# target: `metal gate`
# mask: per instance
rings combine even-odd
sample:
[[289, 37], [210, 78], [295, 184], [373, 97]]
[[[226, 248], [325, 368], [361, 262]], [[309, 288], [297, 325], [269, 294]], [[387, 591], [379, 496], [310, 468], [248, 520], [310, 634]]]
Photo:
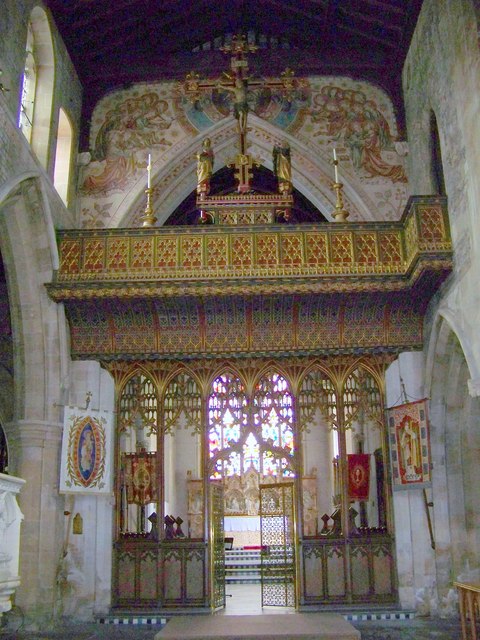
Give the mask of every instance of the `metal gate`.
[[215, 483], [210, 483], [210, 541], [210, 571], [211, 583], [210, 587], [211, 601], [211, 609], [217, 609], [225, 606], [225, 552], [224, 529], [224, 497], [223, 486]]
[[296, 607], [296, 572], [295, 539], [294, 494], [294, 483], [279, 483], [277, 484], [260, 484], [260, 519], [261, 541], [261, 584], [262, 606], [281, 606]]

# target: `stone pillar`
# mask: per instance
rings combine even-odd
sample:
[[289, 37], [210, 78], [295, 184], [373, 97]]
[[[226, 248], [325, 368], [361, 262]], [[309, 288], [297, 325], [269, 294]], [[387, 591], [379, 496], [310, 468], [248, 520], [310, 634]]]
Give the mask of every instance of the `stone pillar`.
[[24, 515], [24, 521], [20, 549], [20, 574], [22, 578], [21, 584], [16, 593], [16, 604], [22, 609], [27, 627], [34, 622], [35, 626], [46, 624], [54, 619], [57, 595], [56, 583], [58, 570], [63, 552], [63, 498], [58, 495], [59, 467], [62, 425], [38, 421], [21, 421], [7, 425], [9, 434], [10, 458], [16, 467], [11, 470], [26, 480], [26, 485], [19, 498], [20, 507]]
[[20, 584], [19, 565], [20, 527], [23, 516], [18, 505], [16, 497], [25, 482], [24, 479], [0, 473], [0, 616], [12, 608], [11, 597]]
[[[415, 608], [419, 614], [426, 615], [431, 613], [432, 585], [435, 580], [435, 558], [430, 539], [422, 489], [396, 490], [393, 495], [393, 502], [399, 595], [401, 608], [410, 609]], [[389, 407], [424, 398], [423, 376], [424, 372], [424, 352], [404, 352], [388, 369], [385, 376], [386, 388], [386, 406]], [[431, 489], [427, 495], [431, 497]]]

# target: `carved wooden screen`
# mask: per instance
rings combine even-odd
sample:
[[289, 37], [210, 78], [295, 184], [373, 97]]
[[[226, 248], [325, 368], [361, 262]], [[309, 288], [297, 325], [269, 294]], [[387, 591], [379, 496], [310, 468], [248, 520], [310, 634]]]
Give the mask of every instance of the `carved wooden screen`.
[[386, 450], [382, 392], [376, 379], [367, 369], [360, 367], [351, 372], [346, 379], [343, 389], [344, 428], [347, 463], [347, 484], [346, 491], [350, 506], [350, 525], [351, 533], [361, 530], [382, 529], [387, 523], [384, 472]]
[[119, 399], [118, 435], [120, 455], [119, 494], [119, 508], [118, 519], [119, 533], [134, 536], [144, 536], [148, 534], [158, 538], [158, 527], [157, 518], [159, 498], [159, 484], [157, 454], [157, 424], [158, 404], [154, 383], [146, 376], [138, 372], [126, 382]]

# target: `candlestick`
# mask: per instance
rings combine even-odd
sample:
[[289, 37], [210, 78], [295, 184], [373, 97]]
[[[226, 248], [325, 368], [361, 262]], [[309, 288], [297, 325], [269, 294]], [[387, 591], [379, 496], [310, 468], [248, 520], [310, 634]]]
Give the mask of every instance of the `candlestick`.
[[343, 187], [343, 183], [335, 182], [333, 187], [336, 192], [336, 200], [335, 211], [332, 212], [332, 216], [336, 222], [345, 222], [350, 215], [348, 211], [344, 209], [344, 204], [342, 191]]
[[145, 210], [144, 214], [141, 219], [143, 224], [141, 225], [144, 227], [153, 227], [157, 221], [157, 218], [154, 216], [152, 204], [152, 189], [148, 187], [145, 191], [147, 197], [147, 201]]
[[335, 183], [339, 183], [338, 168], [338, 163], [336, 151], [336, 150], [335, 146], [333, 149], [333, 153], [334, 163], [333, 161], [334, 166], [335, 178]]
[[150, 189], [151, 187], [151, 154], [148, 154], [147, 174], [147, 189]]

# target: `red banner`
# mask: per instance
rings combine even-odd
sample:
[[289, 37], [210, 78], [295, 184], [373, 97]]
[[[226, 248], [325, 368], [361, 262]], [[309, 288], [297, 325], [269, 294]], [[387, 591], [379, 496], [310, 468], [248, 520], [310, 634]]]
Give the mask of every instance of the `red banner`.
[[368, 500], [369, 494], [370, 470], [370, 456], [367, 454], [350, 454], [347, 456], [348, 460], [348, 492], [350, 500]]
[[123, 454], [122, 457], [124, 472], [124, 480], [126, 488], [127, 502], [142, 505], [157, 501], [157, 482], [156, 459], [156, 453], [142, 452], [133, 454]]

